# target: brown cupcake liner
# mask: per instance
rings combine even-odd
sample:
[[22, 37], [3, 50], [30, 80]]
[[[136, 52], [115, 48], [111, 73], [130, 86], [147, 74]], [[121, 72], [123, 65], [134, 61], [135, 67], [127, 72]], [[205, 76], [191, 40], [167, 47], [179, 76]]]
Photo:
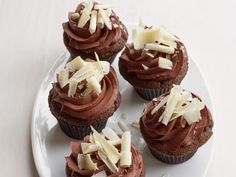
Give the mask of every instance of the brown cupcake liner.
[[62, 131], [67, 135], [72, 138], [82, 140], [85, 136], [89, 135], [92, 131], [90, 126], [94, 126], [92, 127], [99, 132], [100, 132], [105, 128], [107, 121], [107, 119], [106, 119], [99, 122], [95, 122], [91, 124], [87, 125], [72, 125], [68, 123], [67, 122], [62, 120], [58, 120], [58, 122], [60, 126]]
[[179, 164], [184, 162], [190, 159], [196, 152], [196, 151], [189, 153], [185, 155], [178, 155], [178, 156], [166, 154], [163, 153], [153, 149], [154, 148], [149, 147], [150, 150], [153, 155], [159, 160], [165, 163], [170, 164]]
[[151, 99], [156, 98], [161, 95], [169, 91], [170, 91], [171, 87], [163, 88], [156, 89], [152, 89], [142, 88], [134, 87], [139, 96], [140, 96], [145, 99], [148, 100], [153, 100]]
[[115, 59], [117, 55], [117, 54], [114, 55], [108, 58], [103, 60], [104, 59], [99, 59], [102, 61], [106, 61], [110, 63], [111, 65]]

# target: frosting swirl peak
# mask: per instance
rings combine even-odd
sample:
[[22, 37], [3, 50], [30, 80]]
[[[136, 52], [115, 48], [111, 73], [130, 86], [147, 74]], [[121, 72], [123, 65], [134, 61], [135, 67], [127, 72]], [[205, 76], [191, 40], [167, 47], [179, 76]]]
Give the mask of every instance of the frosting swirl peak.
[[[152, 147], [159, 149], [159, 151], [168, 153], [169, 154], [181, 154], [182, 151], [187, 149], [190, 151], [194, 151], [203, 144], [211, 137], [212, 133], [213, 121], [210, 112], [206, 106], [200, 111], [201, 119], [197, 122], [193, 122], [192, 124], [188, 124], [186, 120], [183, 115], [177, 118], [170, 121], [167, 125], [163, 124], [160, 120], [161, 116], [165, 110], [165, 105], [161, 106], [153, 115], [152, 111], [156, 105], [160, 104], [161, 100], [168, 94], [166, 94], [159, 97], [159, 98], [148, 103], [141, 118], [140, 123], [141, 131], [147, 143]], [[193, 98], [201, 99], [193, 94], [192, 93]]]
[[[138, 50], [134, 49], [134, 45], [133, 44], [127, 45], [120, 58], [119, 63], [121, 72], [125, 72], [125, 74], [123, 74], [131, 83], [135, 81], [137, 83], [141, 83], [141, 86], [143, 81], [149, 81], [152, 86], [151, 82], [159, 82], [159, 85], [164, 84], [173, 83], [173, 81], [177, 80], [176, 77], [184, 71], [187, 67], [187, 62], [188, 58], [187, 54], [186, 49], [182, 43], [178, 42], [177, 47], [174, 54], [171, 55], [155, 51], [150, 51], [148, 52], [144, 50]], [[167, 58], [172, 61], [172, 69], [164, 69], [159, 67], [159, 63], [160, 57]], [[143, 66], [144, 64], [147, 68], [146, 70]]]
[[115, 110], [118, 106], [120, 99], [119, 87], [117, 78], [114, 70], [107, 61], [98, 61], [88, 60], [84, 61], [82, 58], [78, 57], [77, 58], [68, 63], [64, 69], [60, 71], [57, 77], [57, 82], [53, 83], [53, 87], [50, 92], [49, 98], [49, 102], [51, 109], [56, 111], [59, 116], [67, 117], [67, 119], [74, 119], [78, 118], [83, 119], [95, 119], [101, 117], [108, 117], [112, 115]]
[[53, 88], [50, 92], [50, 95], [49, 100], [52, 100], [49, 102], [53, 107], [54, 109], [59, 110], [59, 115], [63, 115], [65, 118], [65, 116], [71, 119], [75, 118], [86, 119], [96, 119], [98, 115], [109, 110], [116, 101], [120, 96], [118, 82], [115, 72], [113, 68], [111, 68], [110, 72], [106, 75], [104, 77], [101, 82], [101, 92], [98, 96], [95, 92], [91, 92], [89, 95], [85, 96], [81, 96], [81, 91], [82, 90], [78, 89], [77, 90], [74, 97], [69, 97], [67, 93], [68, 93], [68, 85], [63, 88], [61, 88], [58, 82], [53, 84]]
[[[86, 5], [81, 2], [73, 13], [69, 13], [69, 21], [64, 23], [63, 22], [64, 36], [64, 42], [68, 49], [71, 51], [83, 50], [83, 53], [89, 54], [94, 51], [98, 53], [99, 56], [104, 55], [103, 51], [118, 41], [122, 38], [126, 41], [127, 39], [127, 31], [124, 25], [120, 22], [119, 17], [115, 14], [113, 10], [109, 9], [96, 9], [97, 2], [93, 4], [91, 11], [94, 11], [97, 16], [96, 20], [97, 24], [95, 28], [93, 27], [94, 30], [91, 34], [90, 21], [91, 19], [89, 20], [82, 26], [79, 25], [79, 21], [82, 17], [84, 8], [85, 9]], [[105, 19], [101, 18], [101, 22], [99, 24], [100, 10], [106, 18]], [[92, 54], [90, 57], [94, 58]], [[79, 15], [73, 15], [77, 13]]]
[[[96, 141], [95, 143], [91, 143], [91, 137], [89, 137], [94, 135], [91, 135], [84, 138], [84, 142], [80, 144], [79, 144], [75, 142], [71, 142], [71, 146], [72, 152], [70, 156], [66, 157], [66, 172], [68, 177], [71, 176], [80, 176], [89, 177], [102, 171], [109, 177], [118, 177], [122, 176], [127, 177], [144, 177], [144, 166], [142, 157], [138, 150], [132, 145], [130, 143], [130, 148], [131, 157], [130, 157], [132, 162], [129, 166], [125, 167], [122, 166], [120, 161], [117, 162], [117, 165], [111, 161], [110, 162], [116, 170], [111, 170], [112, 165], [107, 164], [105, 159], [108, 158], [108, 154], [107, 155], [104, 151], [104, 156], [107, 158], [105, 158], [100, 155], [101, 150], [93, 150], [95, 151], [89, 153], [92, 162], [96, 167], [92, 169], [90, 169], [81, 166], [86, 166], [86, 163], [85, 165], [78, 159], [81, 158], [77, 155], [83, 156], [84, 150], [87, 148], [82, 146], [83, 145], [87, 145], [87, 147], [96, 145]], [[122, 139], [121, 141], [121, 145], [117, 145], [113, 146], [112, 144], [112, 147], [116, 149], [122, 153]], [[100, 148], [103, 149], [103, 146]], [[104, 141], [108, 141], [106, 140], [104, 139]], [[110, 155], [112, 156], [112, 154], [109, 154]]]

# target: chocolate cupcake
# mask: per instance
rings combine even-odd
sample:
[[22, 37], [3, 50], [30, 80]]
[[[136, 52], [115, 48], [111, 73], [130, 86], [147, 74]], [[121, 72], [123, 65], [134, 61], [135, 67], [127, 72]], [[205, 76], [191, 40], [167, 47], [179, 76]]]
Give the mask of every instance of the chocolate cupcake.
[[139, 151], [135, 147], [134, 145], [131, 145], [131, 141], [130, 132], [126, 132], [121, 135], [121, 139], [111, 128], [105, 128], [103, 131], [104, 136], [93, 130], [94, 133], [91, 135], [86, 137], [82, 143], [71, 142], [71, 146], [72, 152], [70, 156], [66, 157], [66, 173], [67, 177], [73, 177], [71, 176], [82, 177], [95, 177], [99, 176], [116, 177], [124, 176], [127, 177], [144, 177], [145, 175], [144, 165], [142, 157]]
[[146, 107], [140, 120], [140, 129], [143, 136], [152, 154], [158, 159], [166, 163], [171, 164], [176, 164], [184, 162], [191, 158], [195, 154], [199, 147], [206, 143], [212, 135], [213, 121], [209, 110], [201, 100], [199, 97], [194, 94], [182, 89], [180, 86], [174, 86], [169, 93], [164, 94], [155, 99], [148, 103]]
[[106, 5], [102, 5], [95, 2], [90, 1], [87, 3], [80, 3], [74, 12], [69, 13], [69, 21], [63, 24], [64, 34], [63, 32], [64, 43], [70, 53], [72, 58], [79, 56], [83, 58], [89, 58], [94, 59], [94, 51], [98, 54], [101, 60], [106, 61], [112, 63], [118, 52], [122, 50], [126, 42], [128, 37], [128, 33], [126, 28], [119, 18], [115, 13], [110, 6]]
[[120, 72], [124, 79], [128, 81], [135, 89], [139, 95], [145, 99], [150, 100], [164, 93], [170, 91], [172, 84], [180, 84], [187, 72], [188, 68], [188, 56], [184, 44], [175, 36], [163, 28], [147, 27], [140, 24], [138, 28], [133, 30], [133, 42], [130, 44], [126, 44], [125, 48], [120, 57], [119, 62], [119, 68]]
[[114, 70], [107, 61], [99, 61], [87, 60], [85, 61], [79, 57], [77, 58], [68, 63], [65, 68], [60, 71], [57, 76], [57, 82], [53, 83], [53, 87], [50, 91], [48, 99], [50, 110], [57, 120], [62, 130], [69, 136], [73, 138], [80, 139], [92, 132], [90, 126], [93, 126], [99, 132], [104, 128], [109, 117], [111, 117], [120, 105], [121, 95], [120, 96], [118, 81]]

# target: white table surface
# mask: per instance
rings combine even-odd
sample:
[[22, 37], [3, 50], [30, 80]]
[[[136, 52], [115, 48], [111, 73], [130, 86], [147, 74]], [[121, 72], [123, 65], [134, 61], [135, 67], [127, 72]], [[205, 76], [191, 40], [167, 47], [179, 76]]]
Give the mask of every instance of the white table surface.
[[[73, 11], [79, 1], [67, 0], [0, 0], [0, 98], [1, 102], [0, 111], [0, 176], [17, 177], [38, 177], [35, 167], [32, 156], [30, 137], [30, 125], [32, 109], [36, 93], [43, 78], [55, 60], [65, 49], [62, 40], [62, 27], [61, 23], [66, 20], [68, 11]], [[209, 169], [207, 177], [232, 177], [236, 176], [235, 168], [236, 160], [235, 152], [236, 148], [235, 138], [236, 114], [235, 102], [236, 96], [235, 92], [236, 88], [236, 71], [235, 67], [236, 61], [235, 55], [236, 49], [236, 1], [232, 0], [183, 0], [179, 1], [175, 0], [122, 0], [105, 1], [114, 5], [116, 11], [124, 22], [136, 22], [137, 17], [140, 15], [147, 24], [163, 25], [176, 34], [185, 42], [189, 53], [197, 63], [203, 74], [207, 82], [214, 106], [215, 132], [215, 143], [213, 159]]]

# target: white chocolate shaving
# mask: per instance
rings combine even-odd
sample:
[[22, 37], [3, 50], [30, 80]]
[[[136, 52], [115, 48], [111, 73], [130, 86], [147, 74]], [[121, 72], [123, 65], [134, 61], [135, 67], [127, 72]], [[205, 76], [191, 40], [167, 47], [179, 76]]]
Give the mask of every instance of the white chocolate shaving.
[[132, 125], [132, 127], [139, 129], [140, 129], [140, 123], [139, 125], [140, 119], [139, 117], [137, 120], [133, 121], [131, 125]]
[[84, 154], [78, 154], [77, 160], [79, 169], [94, 170], [98, 169], [97, 168], [97, 164], [92, 161], [90, 154], [82, 155]]
[[107, 156], [108, 160], [109, 158], [111, 162], [116, 163], [120, 159], [120, 155], [117, 149], [111, 144], [107, 142], [105, 138], [101, 135], [92, 127], [91, 128], [93, 132], [93, 135], [95, 143], [97, 143], [101, 144], [102, 147]]
[[111, 8], [107, 8], [109, 9], [106, 9], [106, 12], [108, 16], [109, 18], [112, 14], [113, 13]]
[[110, 9], [113, 7], [111, 5], [103, 4], [96, 4], [94, 7], [94, 9], [98, 10], [101, 9]]
[[80, 82], [88, 78], [93, 76], [94, 75], [93, 68], [92, 69], [91, 65], [87, 65], [89, 66], [83, 67], [74, 74], [70, 79], [74, 79], [78, 81], [79, 82]]
[[181, 116], [186, 120], [189, 125], [195, 122], [198, 122], [201, 118], [201, 112], [200, 112], [205, 106], [205, 104], [197, 98], [192, 98], [192, 94], [190, 92], [186, 91], [183, 90], [182, 87], [178, 86], [179, 85], [174, 85], [174, 86], [171, 90], [169, 95], [164, 97], [156, 106], [152, 109], [151, 114], [152, 115], [162, 107], [166, 104], [165, 109], [161, 116], [160, 115], [159, 121], [166, 125], [172, 120], [173, 120]]
[[[85, 154], [95, 152], [102, 149], [101, 145], [96, 143], [81, 143], [81, 147], [83, 154]], [[115, 146], [119, 145], [120, 143], [121, 145], [121, 139], [116, 139], [118, 140], [108, 140], [107, 142], [112, 145]]]
[[193, 100], [192, 95], [191, 93], [187, 91], [183, 91], [181, 94], [181, 98], [180, 98], [176, 107], [175, 111], [177, 114], [177, 111], [182, 109], [183, 107], [181, 106], [185, 104], [189, 101], [192, 101]]
[[177, 43], [173, 41], [170, 41], [162, 39], [159, 43], [161, 43], [170, 47], [177, 49]]
[[126, 120], [128, 116], [127, 115], [126, 113], [122, 113], [121, 116], [122, 119], [125, 120]]
[[86, 151], [87, 150], [89, 145], [92, 145], [92, 143], [84, 143], [84, 142], [79, 145], [81, 145], [81, 149], [83, 153], [84, 155]]
[[130, 131], [128, 127], [124, 121], [122, 120], [121, 119], [118, 123], [118, 125], [123, 132], [128, 131]]
[[78, 89], [82, 90], [85, 86], [84, 84], [80, 84], [79, 86], [78, 84]]
[[87, 87], [84, 91], [85, 92], [81, 93], [81, 96], [88, 96], [92, 91], [93, 93], [93, 89], [91, 87]]
[[161, 32], [159, 33], [162, 33], [163, 37], [164, 40], [171, 41], [178, 41], [180, 40], [171, 33], [162, 27], [161, 27], [159, 28]]
[[155, 57], [152, 53], [146, 52], [146, 55], [150, 56], [148, 57], [154, 58]]
[[97, 25], [100, 29], [102, 29], [104, 28], [104, 21], [101, 15], [101, 13], [102, 12], [98, 11]]
[[91, 77], [87, 79], [86, 78], [87, 82], [86, 86], [89, 88], [90, 88], [95, 91], [98, 96], [101, 92], [101, 86], [98, 80], [93, 76]]
[[108, 62], [104, 61], [100, 61], [99, 63], [101, 64], [103, 73], [105, 75], [109, 73], [110, 71], [110, 64]]
[[77, 89], [78, 83], [79, 82], [75, 79], [70, 79], [69, 82], [69, 88], [68, 93], [68, 97], [74, 97], [75, 94]]
[[[96, 76], [97, 79], [100, 83], [101, 78], [102, 80], [101, 75], [103, 77], [104, 72], [105, 73], [103, 69], [103, 67], [100, 61], [98, 54], [95, 52], [94, 52], [96, 60], [97, 60], [97, 63], [93, 66], [98, 68], [97, 69], [102, 73], [97, 73]], [[108, 67], [110, 67], [109, 65]]]
[[140, 126], [138, 122], [134, 121], [133, 123], [132, 121], [132, 125], [131, 123], [132, 127], [139, 129], [140, 129]]
[[121, 152], [126, 151], [130, 151], [131, 149], [131, 135], [130, 131], [127, 131], [122, 134], [121, 145]]
[[69, 17], [71, 14], [71, 20], [74, 20], [72, 21], [77, 20], [78, 20], [80, 16], [80, 14], [76, 12], [69, 12]]
[[91, 143], [95, 143], [93, 137], [92, 132], [89, 136], [89, 142]]
[[192, 124], [194, 122], [198, 122], [201, 118], [200, 110], [202, 110], [205, 106], [205, 104], [198, 99], [196, 98], [194, 98], [190, 101], [186, 100], [182, 105], [185, 105], [180, 107], [175, 110], [175, 116], [172, 116], [171, 120], [172, 120], [178, 117], [183, 115], [186, 120], [189, 123], [187, 124]]
[[151, 50], [160, 52], [169, 54], [173, 54], [175, 50], [173, 47], [166, 46], [155, 43], [147, 43], [146, 45], [145, 43], [145, 48]]
[[108, 140], [108, 143], [112, 144], [113, 146], [117, 146], [117, 145], [121, 144], [121, 139], [117, 139], [115, 140]]
[[146, 28], [145, 30], [145, 26], [141, 19], [139, 19], [139, 26], [132, 30], [132, 37], [134, 45], [135, 50], [144, 49], [148, 43], [155, 44], [157, 41], [158, 45], [156, 46], [151, 46], [147, 47], [150, 48], [152, 50], [165, 53], [173, 54], [175, 49], [177, 48], [177, 42], [175, 41], [179, 41], [179, 39], [162, 27], [156, 28], [150, 27], [152, 28]]
[[149, 68], [149, 67], [143, 64], [142, 63], [142, 68], [143, 66], [144, 70], [148, 70]]
[[151, 114], [152, 115], [156, 113], [160, 108], [166, 104], [169, 96], [165, 96], [167, 97], [162, 98], [160, 102], [161, 103], [159, 103], [152, 109]]
[[116, 24], [113, 24], [114, 29], [115, 28], [119, 28], [120, 25]]
[[[95, 55], [98, 61], [96, 62], [88, 62], [84, 61], [81, 57], [78, 57], [73, 60], [66, 65], [66, 69], [61, 71], [59, 74], [59, 83], [63, 86], [67, 84], [68, 82], [70, 83], [69, 88], [68, 95], [72, 96], [73, 97], [79, 84], [79, 89], [81, 89], [86, 85], [80, 82], [84, 81], [82, 80], [87, 80], [86, 87], [83, 93], [81, 93], [82, 96], [86, 96], [90, 94], [90, 93], [94, 91], [98, 96], [101, 92], [101, 86], [100, 82], [103, 78], [104, 76], [110, 72], [110, 65], [108, 62], [104, 61], [99, 61], [99, 57], [95, 52]], [[73, 72], [75, 72], [70, 79], [68, 79], [69, 75], [68, 71]]]
[[[108, 62], [104, 61], [100, 61], [98, 54], [95, 52], [94, 51], [95, 57], [97, 61], [96, 63], [92, 63], [94, 68], [99, 71], [102, 72], [100, 74], [105, 75], [109, 73], [110, 69], [110, 64]], [[96, 75], [94, 76], [97, 78], [100, 78], [96, 76], [98, 75]], [[100, 81], [99, 79], [97, 80]], [[98, 73], [96, 73], [98, 74], [100, 73]]]
[[94, 5], [92, 1], [89, 1], [85, 6], [83, 10], [82, 9], [82, 13], [79, 20], [78, 25], [79, 28], [83, 28], [88, 21], [90, 20], [90, 16], [93, 6]]
[[112, 30], [112, 24], [110, 18], [107, 14], [105, 10], [101, 9], [99, 9], [99, 12], [103, 20], [105, 25], [106, 25], [109, 30]]
[[182, 88], [178, 86], [172, 88], [169, 96], [167, 101], [165, 110], [162, 114], [159, 120], [160, 122], [161, 120], [164, 125], [167, 125], [170, 120], [172, 115], [174, 112], [176, 106], [181, 95]]
[[85, 163], [85, 168], [89, 170], [94, 170], [98, 169], [97, 166], [97, 164], [92, 161], [90, 154], [86, 154]]
[[152, 43], [156, 41], [160, 38], [159, 36], [158, 29], [154, 28], [150, 29], [146, 29], [143, 31], [137, 30], [139, 29], [133, 30], [133, 36], [134, 34], [133, 39], [134, 47], [136, 50], [143, 49], [145, 45], [145, 44], [150, 43]]
[[69, 74], [68, 69], [64, 69], [60, 71], [58, 75], [58, 80], [61, 88], [65, 87], [68, 83], [69, 81]]
[[100, 61], [98, 54], [95, 52], [94, 53], [95, 57], [97, 61]]
[[87, 143], [89, 144], [84, 144], [82, 148], [83, 155], [84, 154], [95, 152], [101, 149], [101, 148], [98, 144], [94, 143]]
[[111, 128], [107, 127], [103, 129], [102, 132], [104, 135], [106, 137], [110, 140], [120, 140], [120, 138], [118, 136]]
[[92, 177], [107, 177], [106, 173], [103, 169], [103, 171], [101, 171], [93, 175]]
[[103, 151], [99, 150], [98, 153], [98, 155], [101, 159], [111, 171], [111, 172], [115, 173], [119, 170], [118, 169], [115, 163], [110, 160], [107, 156], [107, 154]]
[[77, 57], [68, 63], [66, 64], [66, 68], [71, 72], [75, 72], [73, 71], [80, 69], [86, 65], [86, 62], [79, 56]]
[[131, 136], [130, 131], [127, 131], [123, 133], [121, 141], [121, 152], [120, 165], [122, 168], [126, 168], [130, 167], [130, 166], [132, 162], [131, 145]]
[[96, 30], [97, 22], [97, 11], [93, 10], [91, 14], [90, 23], [89, 28], [89, 32], [92, 34], [94, 34]]
[[201, 118], [201, 114], [199, 110], [194, 110], [192, 111], [186, 112], [184, 115], [184, 117], [188, 124], [190, 125], [195, 122], [198, 122]]
[[173, 64], [171, 60], [161, 57], [159, 57], [158, 64], [159, 67], [165, 69], [171, 70], [173, 66]]

